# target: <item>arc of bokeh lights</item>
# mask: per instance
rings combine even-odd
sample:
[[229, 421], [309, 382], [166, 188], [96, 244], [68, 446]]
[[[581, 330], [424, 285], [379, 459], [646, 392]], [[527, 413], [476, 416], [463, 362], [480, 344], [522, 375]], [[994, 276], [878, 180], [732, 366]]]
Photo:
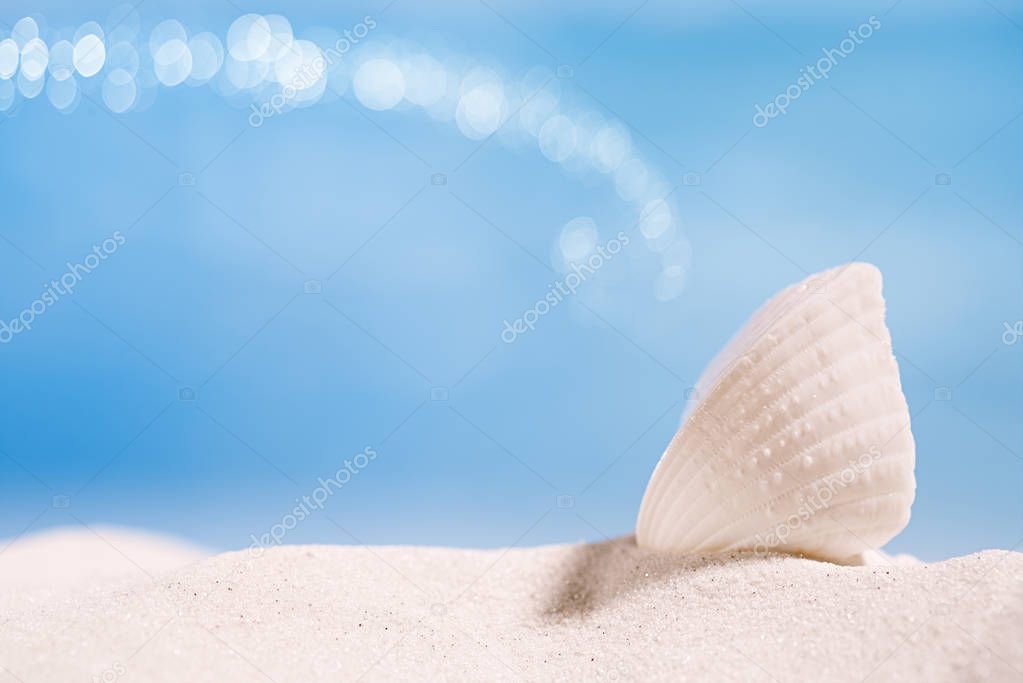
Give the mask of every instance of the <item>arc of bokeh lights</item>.
[[[73, 29], [47, 30], [41, 16], [23, 17], [8, 32], [0, 32], [0, 113], [43, 94], [58, 111], [69, 114], [77, 108], [83, 93], [97, 93], [106, 107], [116, 115], [151, 107], [159, 88], [208, 85], [224, 98], [250, 110], [249, 121], [254, 126], [291, 110], [337, 99], [351, 86], [358, 103], [379, 112], [406, 106], [422, 108], [431, 118], [453, 121], [464, 136], [475, 141], [494, 136], [507, 143], [533, 142], [545, 158], [574, 171], [592, 170], [610, 177], [620, 198], [636, 208], [636, 224], [652, 253], [659, 261], [653, 294], [663, 302], [681, 294], [691, 262], [691, 247], [679, 227], [668, 182], [634, 150], [628, 128], [591, 110], [572, 108], [561, 96], [559, 79], [548, 69], [538, 66], [517, 80], [506, 79], [493, 70], [463, 58], [439, 58], [401, 40], [386, 45], [367, 38], [377, 24], [370, 16], [342, 33], [316, 28], [300, 39], [285, 16], [246, 14], [233, 21], [223, 41], [210, 31], [191, 35], [181, 22], [171, 19], [158, 23], [145, 35], [134, 7], [123, 4], [102, 24], [92, 21]], [[554, 245], [551, 258], [562, 271], [587, 259], [597, 248], [601, 233], [592, 218], [580, 217], [567, 221]]]

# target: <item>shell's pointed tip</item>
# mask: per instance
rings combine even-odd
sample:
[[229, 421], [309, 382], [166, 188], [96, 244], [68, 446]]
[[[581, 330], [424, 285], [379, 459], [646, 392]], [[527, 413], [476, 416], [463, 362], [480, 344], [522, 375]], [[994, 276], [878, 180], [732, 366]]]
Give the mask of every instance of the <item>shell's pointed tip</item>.
[[883, 281], [883, 276], [881, 270], [875, 265], [869, 262], [861, 261], [854, 261], [842, 267], [850, 273], [867, 280], [879, 282]]

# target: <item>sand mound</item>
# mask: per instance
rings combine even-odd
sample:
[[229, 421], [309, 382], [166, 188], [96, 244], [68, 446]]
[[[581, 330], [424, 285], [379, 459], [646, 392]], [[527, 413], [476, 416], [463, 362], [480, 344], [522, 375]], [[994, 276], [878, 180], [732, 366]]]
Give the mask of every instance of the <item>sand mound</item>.
[[211, 554], [197, 546], [172, 538], [125, 528], [106, 526], [88, 527], [58, 527], [20, 538], [0, 540], [0, 585], [3, 591], [43, 589], [49, 591], [79, 589], [120, 580], [145, 580], [196, 561]]
[[402, 547], [297, 546], [271, 549], [257, 557], [248, 551], [222, 554], [144, 582], [96, 588], [5, 611], [0, 640], [0, 664], [23, 681], [111, 680], [190, 681], [431, 680], [896, 680], [1018, 680], [1023, 667], [1023, 554], [994, 550], [927, 566], [845, 567], [790, 557], [719, 556], [687, 559], [639, 551], [629, 538], [610, 543], [487, 551]]

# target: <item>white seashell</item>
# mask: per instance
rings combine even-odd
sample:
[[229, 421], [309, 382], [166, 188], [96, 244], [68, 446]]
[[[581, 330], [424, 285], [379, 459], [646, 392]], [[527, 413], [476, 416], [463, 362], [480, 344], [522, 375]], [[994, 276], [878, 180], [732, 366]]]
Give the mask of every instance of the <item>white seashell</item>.
[[692, 553], [743, 550], [791, 552], [841, 562], [884, 545], [907, 525], [915, 492], [915, 450], [908, 410], [885, 321], [880, 272], [872, 264], [854, 263], [818, 274], [786, 289], [763, 305], [706, 369], [686, 410], [683, 424], [666, 449], [649, 482], [637, 520], [637, 543], [643, 547]]

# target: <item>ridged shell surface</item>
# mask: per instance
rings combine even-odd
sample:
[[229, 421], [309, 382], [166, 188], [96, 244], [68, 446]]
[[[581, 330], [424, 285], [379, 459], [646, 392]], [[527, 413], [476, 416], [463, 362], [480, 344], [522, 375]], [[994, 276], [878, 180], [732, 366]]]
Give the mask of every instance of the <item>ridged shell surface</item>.
[[907, 525], [915, 492], [915, 450], [910, 420], [887, 327], [880, 272], [870, 264], [854, 263], [815, 275], [771, 298], [710, 364], [697, 386], [681, 426], [658, 463], [644, 496], [637, 524], [637, 542], [644, 547], [692, 553], [743, 550], [791, 552], [839, 562], [881, 547]]

